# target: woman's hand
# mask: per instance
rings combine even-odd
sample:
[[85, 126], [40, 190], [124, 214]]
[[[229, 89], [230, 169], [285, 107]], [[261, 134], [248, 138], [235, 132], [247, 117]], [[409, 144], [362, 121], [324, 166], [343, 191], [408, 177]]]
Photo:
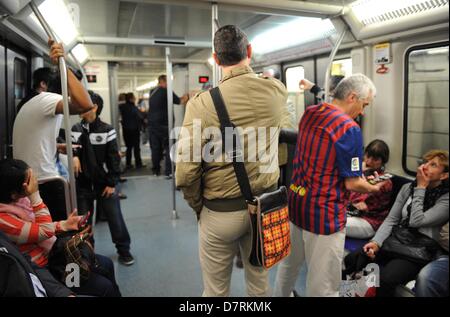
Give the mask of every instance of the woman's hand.
[[372, 241], [368, 243], [363, 247], [363, 249], [367, 256], [373, 260], [378, 252], [380, 248], [376, 242]]
[[79, 224], [82, 219], [82, 216], [78, 216], [76, 210], [74, 210], [69, 216], [67, 219], [68, 220], [61, 221], [61, 223], [60, 224], [63, 231], [70, 231], [79, 230]]
[[360, 202], [358, 203], [353, 203], [353, 206], [357, 209], [361, 211], [367, 211], [369, 210], [367, 204], [364, 202]]
[[39, 191], [38, 183], [37, 179], [32, 170], [33, 169], [29, 169], [28, 172], [28, 176], [25, 181], [22, 185], [24, 192], [27, 197]]
[[417, 187], [420, 188], [426, 189], [428, 186], [430, 182], [430, 178], [426, 175], [426, 172], [425, 165], [423, 164], [418, 167], [417, 172], [416, 178], [417, 180]]

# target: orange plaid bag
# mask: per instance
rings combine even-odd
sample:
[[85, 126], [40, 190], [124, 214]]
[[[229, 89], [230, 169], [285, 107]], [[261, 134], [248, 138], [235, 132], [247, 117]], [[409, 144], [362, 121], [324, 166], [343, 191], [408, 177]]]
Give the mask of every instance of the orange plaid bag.
[[253, 206], [249, 204], [249, 209], [252, 226], [252, 249], [249, 260], [252, 265], [259, 266], [269, 269], [290, 254], [291, 244], [290, 237], [289, 216], [287, 198], [287, 188], [283, 186], [274, 192], [266, 193], [256, 198], [257, 205]]
[[[291, 247], [288, 206], [287, 191], [286, 186], [282, 186], [277, 190], [265, 193], [257, 197], [253, 195], [248, 177], [243, 160], [243, 152], [241, 148], [238, 133], [226, 134], [226, 128], [231, 127], [236, 128], [230, 120], [228, 113], [219, 88], [215, 86], [210, 92], [221, 125], [222, 139], [222, 147], [226, 144], [233, 144], [233, 148], [229, 151], [225, 150], [225, 155], [232, 159], [233, 166], [240, 189], [247, 202], [250, 217], [252, 226], [252, 250], [248, 261], [253, 265], [268, 269], [290, 254]], [[234, 139], [226, 141], [230, 136]]]

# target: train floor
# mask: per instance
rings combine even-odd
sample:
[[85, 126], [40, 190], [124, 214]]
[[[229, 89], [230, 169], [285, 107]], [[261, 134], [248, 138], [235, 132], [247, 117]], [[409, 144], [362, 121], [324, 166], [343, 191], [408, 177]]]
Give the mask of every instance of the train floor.
[[[121, 201], [123, 214], [132, 240], [131, 251], [136, 261], [133, 266], [124, 266], [118, 263], [115, 247], [112, 243], [107, 222], [100, 222], [95, 226], [96, 248], [97, 253], [110, 257], [114, 262], [117, 281], [124, 296], [131, 297], [140, 296], [163, 297], [167, 296], [176, 297], [192, 297], [201, 296], [203, 289], [201, 271], [198, 255], [198, 235], [196, 217], [183, 199], [181, 192], [176, 192], [176, 200], [179, 219], [171, 220], [172, 207], [171, 188], [171, 181], [162, 176], [137, 176], [128, 178], [127, 182], [123, 183], [122, 190], [129, 198]], [[231, 284], [231, 296], [241, 297], [246, 295], [244, 276], [244, 271], [234, 266]], [[297, 281], [296, 289], [300, 295], [304, 294], [304, 282], [305, 270], [302, 270], [301, 277]], [[276, 266], [270, 272], [270, 283], [273, 288], [276, 272]]]

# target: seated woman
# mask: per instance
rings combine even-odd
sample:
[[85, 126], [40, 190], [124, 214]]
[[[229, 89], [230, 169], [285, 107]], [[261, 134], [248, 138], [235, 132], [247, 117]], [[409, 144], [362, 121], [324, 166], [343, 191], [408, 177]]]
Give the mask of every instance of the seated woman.
[[[350, 194], [349, 200], [350, 202], [349, 207], [358, 212], [356, 213], [347, 213], [346, 236], [359, 239], [368, 239], [374, 236], [376, 231], [387, 216], [389, 212], [389, 205], [391, 198], [392, 189], [393, 185], [391, 180], [387, 180], [379, 192], [370, 194], [368, 193], [364, 194], [354, 192]], [[372, 175], [375, 171], [380, 175], [384, 174], [385, 165], [389, 159], [389, 147], [384, 141], [375, 139], [366, 147], [363, 168], [366, 175]]]
[[[81, 217], [73, 213], [64, 221], [53, 222], [50, 214], [39, 193], [37, 180], [32, 170], [24, 161], [7, 159], [0, 161], [0, 230], [8, 236], [19, 248], [22, 253], [30, 256], [33, 262], [41, 267], [47, 267], [49, 260], [49, 254], [56, 240], [56, 235], [67, 231], [78, 230]], [[87, 281], [79, 287], [71, 288], [74, 292], [80, 295], [105, 296], [121, 296], [119, 289], [115, 281], [112, 261], [108, 258], [96, 254], [101, 271], [92, 270]]]
[[448, 151], [438, 150], [432, 150], [425, 154], [423, 164], [418, 167], [416, 179], [412, 184], [407, 184], [403, 186], [388, 216], [376, 233], [372, 241], [364, 246], [363, 250], [368, 257], [380, 265], [380, 287], [376, 290], [377, 296], [393, 296], [396, 286], [414, 280], [419, 272], [426, 265], [384, 253], [382, 247], [385, 240], [391, 235], [393, 227], [408, 219], [408, 213], [410, 213], [408, 225], [412, 228], [416, 228], [421, 233], [439, 242], [441, 229], [449, 220], [449, 186], [448, 182], [449, 172], [449, 160]]

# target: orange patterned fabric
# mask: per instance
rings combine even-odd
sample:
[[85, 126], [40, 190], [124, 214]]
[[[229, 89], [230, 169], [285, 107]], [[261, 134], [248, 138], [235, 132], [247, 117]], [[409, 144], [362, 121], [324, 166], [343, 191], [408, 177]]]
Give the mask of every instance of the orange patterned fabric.
[[289, 217], [288, 208], [286, 205], [284, 208], [266, 213], [261, 216], [261, 226], [263, 253], [263, 266], [267, 269], [273, 266], [289, 254], [291, 245], [290, 242], [290, 236]]

